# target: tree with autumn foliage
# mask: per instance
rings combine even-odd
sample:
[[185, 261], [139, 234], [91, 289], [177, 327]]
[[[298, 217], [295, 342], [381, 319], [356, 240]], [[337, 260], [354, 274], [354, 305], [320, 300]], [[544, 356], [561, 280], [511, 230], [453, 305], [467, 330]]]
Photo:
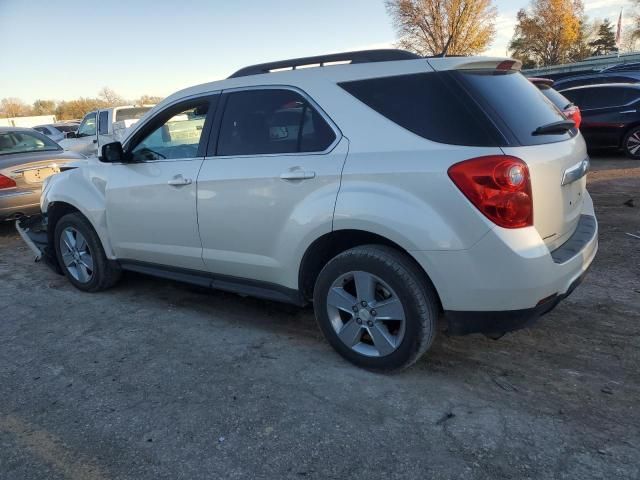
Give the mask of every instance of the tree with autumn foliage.
[[512, 56], [517, 57], [524, 55], [539, 66], [554, 65], [573, 60], [572, 54], [575, 50], [575, 45], [580, 39], [584, 25], [584, 9], [582, 0], [531, 0], [529, 7], [518, 12], [515, 33], [509, 46]]
[[495, 25], [497, 10], [491, 0], [387, 0], [386, 5], [395, 25], [399, 38], [399, 47], [423, 55], [438, 55], [445, 51], [451, 55], [473, 55], [481, 53], [486, 50], [494, 38], [496, 32]]

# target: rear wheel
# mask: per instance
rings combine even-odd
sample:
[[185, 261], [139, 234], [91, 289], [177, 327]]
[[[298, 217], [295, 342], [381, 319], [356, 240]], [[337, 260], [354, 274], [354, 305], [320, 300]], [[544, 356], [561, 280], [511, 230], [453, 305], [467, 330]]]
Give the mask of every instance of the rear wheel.
[[329, 343], [344, 357], [356, 365], [373, 370], [392, 370], [405, 367], [415, 362], [431, 345], [435, 333], [438, 308], [436, 294], [429, 281], [408, 256], [386, 246], [371, 245], [351, 249], [337, 256], [326, 265], [319, 275], [314, 292], [314, 305], [317, 321]]
[[106, 289], [114, 285], [120, 277], [120, 269], [107, 259], [98, 236], [89, 222], [80, 213], [72, 213], [64, 216], [57, 222], [54, 233], [55, 249], [59, 264], [63, 272], [74, 286], [82, 291], [94, 292]]
[[634, 159], [640, 159], [640, 127], [634, 127], [628, 132], [623, 141], [623, 149], [627, 157]]

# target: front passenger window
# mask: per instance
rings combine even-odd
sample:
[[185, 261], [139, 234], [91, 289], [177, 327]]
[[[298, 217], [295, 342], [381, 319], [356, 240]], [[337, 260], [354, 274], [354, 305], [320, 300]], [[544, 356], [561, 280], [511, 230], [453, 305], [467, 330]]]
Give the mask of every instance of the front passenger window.
[[159, 126], [146, 135], [131, 151], [132, 161], [146, 161], [170, 159], [180, 159], [197, 157], [199, 145], [209, 105], [208, 101], [203, 101], [200, 105], [179, 111], [171, 111], [169, 117]]

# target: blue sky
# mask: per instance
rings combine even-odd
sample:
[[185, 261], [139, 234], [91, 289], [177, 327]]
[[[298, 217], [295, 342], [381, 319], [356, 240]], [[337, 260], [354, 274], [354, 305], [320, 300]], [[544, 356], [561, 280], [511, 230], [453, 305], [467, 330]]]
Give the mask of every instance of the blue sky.
[[[0, 65], [0, 97], [18, 97], [28, 102], [37, 99], [70, 99], [82, 96], [96, 96], [101, 87], [108, 86], [126, 98], [136, 98], [143, 94], [164, 96], [187, 86], [223, 78], [242, 66], [271, 60], [359, 49], [388, 47], [395, 41], [395, 34], [382, 0], [102, 0], [96, 1], [0, 0], [0, 36], [3, 42], [4, 59]], [[504, 55], [507, 44], [512, 35], [517, 10], [527, 5], [528, 0], [494, 0], [499, 12], [497, 37], [487, 54]], [[585, 0], [587, 14], [592, 18], [607, 16], [616, 20], [620, 8], [628, 5], [628, 0]]]

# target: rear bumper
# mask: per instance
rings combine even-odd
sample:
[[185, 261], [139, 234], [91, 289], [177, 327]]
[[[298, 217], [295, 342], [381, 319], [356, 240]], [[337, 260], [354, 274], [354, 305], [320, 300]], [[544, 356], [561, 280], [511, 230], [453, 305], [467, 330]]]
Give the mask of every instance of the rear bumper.
[[557, 249], [550, 251], [534, 227], [510, 230], [496, 228], [490, 232], [471, 249], [460, 251], [426, 252], [411, 252], [429, 275], [438, 292], [445, 315], [449, 323], [449, 331], [454, 334], [479, 333], [501, 333], [525, 327], [538, 318], [551, 310], [579, 284], [592, 263], [598, 248], [598, 227], [590, 197], [586, 197], [580, 220], [575, 231], [567, 241]]
[[586, 271], [575, 280], [563, 295], [554, 295], [546, 299], [536, 306], [531, 308], [518, 310], [500, 311], [445, 311], [445, 319], [448, 325], [447, 330], [448, 335], [465, 335], [473, 333], [500, 334], [528, 327], [541, 317], [550, 312], [564, 299], [569, 296], [582, 281], [586, 275]]
[[27, 190], [16, 189], [3, 191], [0, 195], [0, 220], [10, 220], [23, 215], [27, 216], [36, 214], [40, 212], [40, 190]]

